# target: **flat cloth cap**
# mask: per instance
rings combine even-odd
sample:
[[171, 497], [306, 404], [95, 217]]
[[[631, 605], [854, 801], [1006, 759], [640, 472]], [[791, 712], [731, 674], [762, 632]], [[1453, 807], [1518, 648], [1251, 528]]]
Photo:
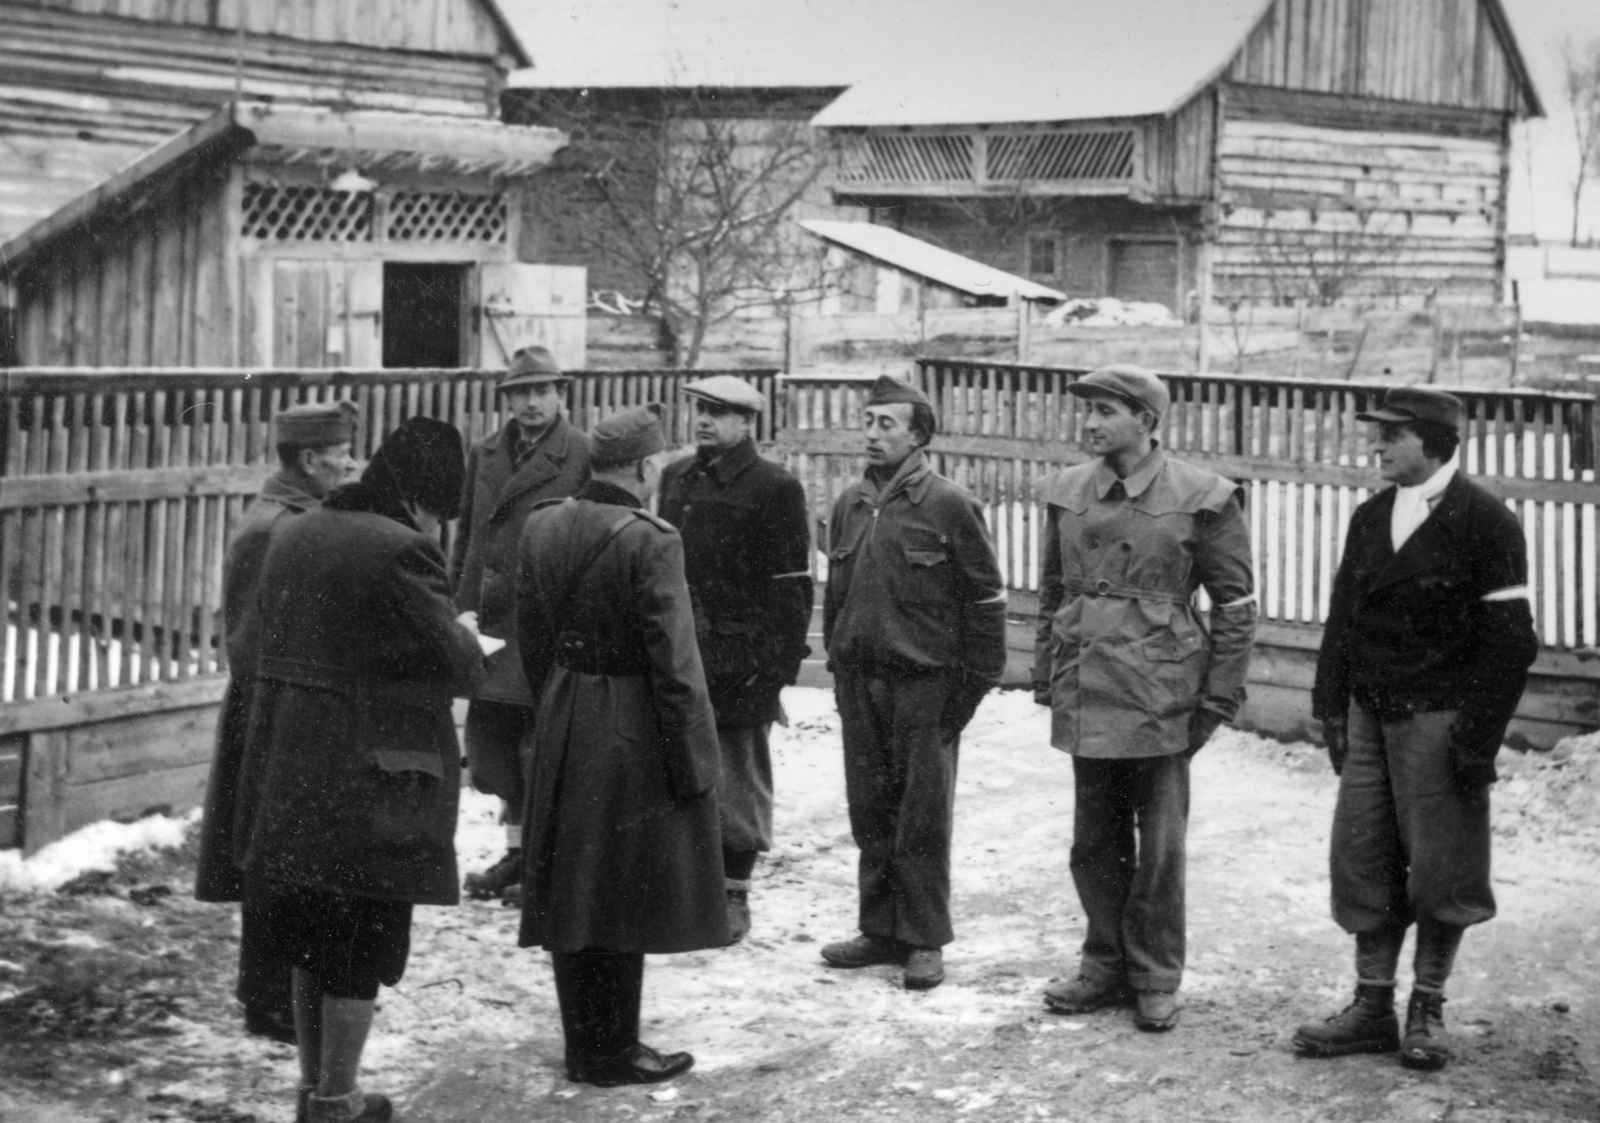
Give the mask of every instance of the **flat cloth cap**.
[[663, 421], [664, 409], [659, 403], [648, 403], [609, 416], [594, 426], [590, 436], [592, 445], [591, 462], [600, 466], [622, 464], [650, 456], [665, 449]]
[[1357, 413], [1357, 419], [1361, 421], [1399, 423], [1414, 421], [1430, 422], [1447, 426], [1459, 432], [1463, 411], [1463, 404], [1459, 399], [1445, 392], [1421, 387], [1397, 387], [1386, 392], [1378, 410]]
[[692, 381], [683, 385], [683, 392], [688, 395], [725, 406], [756, 413], [764, 412], [767, 404], [764, 395], [742, 379], [732, 375], [718, 375]]
[[1093, 371], [1067, 386], [1068, 392], [1082, 398], [1109, 396], [1121, 399], [1135, 408], [1148, 410], [1159, 418], [1165, 416], [1170, 406], [1170, 394], [1165, 384], [1157, 375], [1145, 368], [1130, 364], [1114, 364]]
[[931, 400], [921, 391], [912, 385], [888, 375], [882, 375], [872, 385], [864, 405], [873, 406], [904, 403], [919, 404], [933, 408]]
[[531, 344], [516, 351], [506, 374], [497, 384], [496, 390], [502, 392], [515, 387], [536, 385], [546, 383], [567, 381], [571, 377], [563, 372], [553, 355], [546, 347]]
[[275, 436], [274, 443], [316, 448], [352, 441], [358, 410], [354, 403], [347, 401], [322, 403], [307, 403], [293, 406], [278, 413], [274, 419]]

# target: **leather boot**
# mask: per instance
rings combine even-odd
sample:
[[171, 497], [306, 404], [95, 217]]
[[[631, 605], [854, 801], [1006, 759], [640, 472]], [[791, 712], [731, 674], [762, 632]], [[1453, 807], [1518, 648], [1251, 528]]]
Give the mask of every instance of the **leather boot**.
[[1361, 1053], [1393, 1052], [1400, 1047], [1399, 1029], [1393, 1006], [1393, 986], [1357, 985], [1354, 1001], [1342, 1011], [1323, 1020], [1308, 1022], [1299, 1027], [1293, 1040], [1294, 1047], [1301, 1055], [1311, 1057], [1329, 1057]]
[[507, 889], [522, 882], [522, 857], [520, 848], [511, 848], [491, 866], [483, 871], [469, 874], [465, 877], [463, 886], [469, 898], [485, 900], [503, 896]]
[[1444, 1067], [1452, 1054], [1442, 1017], [1443, 995], [1436, 992], [1413, 990], [1409, 999], [1404, 1037], [1401, 1047], [1401, 1062], [1404, 1067], [1426, 1071], [1435, 1071]]

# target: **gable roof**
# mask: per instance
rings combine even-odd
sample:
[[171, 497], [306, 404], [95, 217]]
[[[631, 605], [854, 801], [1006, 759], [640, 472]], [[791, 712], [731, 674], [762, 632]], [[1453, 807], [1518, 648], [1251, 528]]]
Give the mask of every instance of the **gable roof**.
[[901, 270], [974, 296], [1009, 297], [1015, 295], [1027, 300], [1066, 300], [1064, 293], [934, 245], [886, 226], [868, 223], [822, 220], [801, 220], [799, 225], [816, 236]]

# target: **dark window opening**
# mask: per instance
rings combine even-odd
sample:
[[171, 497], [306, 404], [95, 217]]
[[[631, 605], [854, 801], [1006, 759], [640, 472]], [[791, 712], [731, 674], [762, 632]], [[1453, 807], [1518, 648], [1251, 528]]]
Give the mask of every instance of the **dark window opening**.
[[385, 368], [454, 368], [462, 365], [462, 295], [465, 267], [458, 264], [385, 263], [383, 269], [382, 363]]
[[1060, 273], [1060, 253], [1059, 240], [1055, 234], [1029, 234], [1027, 241], [1028, 275], [1038, 279], [1055, 279]]

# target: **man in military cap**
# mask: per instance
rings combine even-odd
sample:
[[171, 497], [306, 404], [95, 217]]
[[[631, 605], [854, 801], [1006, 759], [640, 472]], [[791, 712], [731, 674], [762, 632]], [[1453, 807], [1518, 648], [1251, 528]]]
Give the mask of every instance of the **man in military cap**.
[[452, 559], [456, 604], [463, 612], [476, 612], [481, 634], [508, 641], [507, 646], [489, 657], [487, 680], [470, 704], [463, 733], [473, 787], [503, 800], [508, 852], [489, 869], [468, 875], [463, 882], [469, 895], [485, 899], [503, 894], [518, 882], [524, 767], [520, 746], [535, 704], [520, 670], [513, 614], [517, 542], [528, 513], [543, 500], [571, 496], [589, 478], [589, 438], [571, 427], [566, 417], [567, 376], [544, 346], [519, 348], [496, 389], [509, 420], [502, 428], [471, 447]]
[[848, 804], [853, 836], [859, 848], [860, 936], [824, 946], [822, 956], [832, 967], [855, 968], [884, 963], [901, 964], [907, 989], [929, 989], [944, 981], [942, 948], [954, 938], [949, 912], [951, 832], [959, 737], [983, 696], [1004, 670], [1006, 595], [980, 504], [968, 491], [932, 471], [923, 452], [938, 424], [931, 402], [919, 390], [886, 375], [873, 384], [865, 405], [867, 467], [863, 479], [844, 490], [831, 514], [829, 574], [824, 603], [824, 639], [842, 723]]
[[692, 1067], [688, 1053], [660, 1053], [638, 1040], [643, 956], [722, 947], [729, 937], [715, 797], [719, 754], [714, 715], [698, 653], [682, 541], [671, 525], [642, 509], [659, 482], [655, 457], [664, 447], [660, 407], [652, 404], [608, 417], [593, 430], [593, 476], [572, 499], [542, 503], [530, 514], [522, 535], [516, 597], [520, 659], [538, 706], [533, 736], [524, 853], [521, 944], [550, 950], [565, 1036], [567, 1078], [603, 1086], [666, 1081]]
[[[1242, 700], [1255, 626], [1255, 599], [1250, 542], [1240, 487], [1209, 471], [1167, 457], [1156, 436], [1171, 399], [1162, 380], [1143, 368], [1119, 364], [1091, 372], [1067, 388], [1084, 402], [1083, 443], [1094, 458], [1056, 474], [1040, 488], [1046, 507], [1034, 680], [1036, 701], [1052, 709], [1051, 744], [1072, 755], [1076, 799], [1070, 867], [1088, 925], [1076, 978], [1047, 987], [1045, 1005], [1055, 1012], [1076, 1013], [1133, 1002], [1138, 1029], [1168, 1031], [1178, 1020], [1177, 998], [1185, 957], [1185, 858], [1190, 760], [1223, 721], [1233, 719]], [[1208, 628], [1197, 616], [1193, 595], [1203, 587], [1211, 600]]]
[[788, 471], [758, 455], [754, 441], [755, 418], [767, 408], [764, 396], [739, 377], [721, 375], [689, 382], [683, 391], [694, 400], [696, 454], [670, 465], [663, 474], [660, 515], [681, 531], [701, 657], [717, 721], [717, 733], [722, 755], [718, 793], [731, 939], [741, 940], [750, 927], [748, 892], [757, 855], [771, 847], [773, 785], [768, 736], [772, 722], [781, 716], [779, 695], [783, 685], [792, 684], [809, 649], [805, 641], [812, 608], [807, 507], [803, 487]]
[[[235, 529], [224, 558], [222, 621], [224, 645], [231, 674], [219, 714], [215, 750], [206, 794], [195, 896], [202, 901], [241, 901], [242, 875], [234, 863], [232, 843], [238, 780], [255, 679], [255, 667], [262, 623], [256, 597], [262, 567], [274, 530], [289, 518], [319, 506], [322, 498], [353, 475], [352, 443], [357, 409], [349, 401], [295, 405], [273, 418], [278, 470], [267, 479]], [[279, 957], [266, 937], [260, 909], [242, 908], [238, 996], [245, 1009], [245, 1024], [248, 1031], [291, 1044], [295, 1039], [290, 1000], [290, 966]]]
[[[1489, 784], [1496, 780], [1495, 758], [1539, 647], [1528, 600], [1525, 539], [1518, 521], [1501, 501], [1460, 473], [1455, 462], [1463, 406], [1454, 396], [1424, 387], [1389, 390], [1379, 409], [1356, 415], [1377, 427], [1371, 447], [1382, 478], [1392, 484], [1358, 507], [1351, 519], [1325, 625], [1313, 694], [1313, 715], [1321, 720], [1332, 766], [1341, 779], [1330, 840], [1333, 919], [1355, 938], [1356, 1000], [1341, 1013], [1300, 1026], [1293, 1043], [1304, 1056], [1400, 1051], [1402, 1065], [1427, 1070], [1442, 1068], [1451, 1056], [1442, 1016], [1443, 994], [1464, 929], [1496, 915], [1490, 872]], [[1397, 966], [1408, 928], [1416, 924], [1413, 977], [1403, 1036], [1394, 1011]]]

